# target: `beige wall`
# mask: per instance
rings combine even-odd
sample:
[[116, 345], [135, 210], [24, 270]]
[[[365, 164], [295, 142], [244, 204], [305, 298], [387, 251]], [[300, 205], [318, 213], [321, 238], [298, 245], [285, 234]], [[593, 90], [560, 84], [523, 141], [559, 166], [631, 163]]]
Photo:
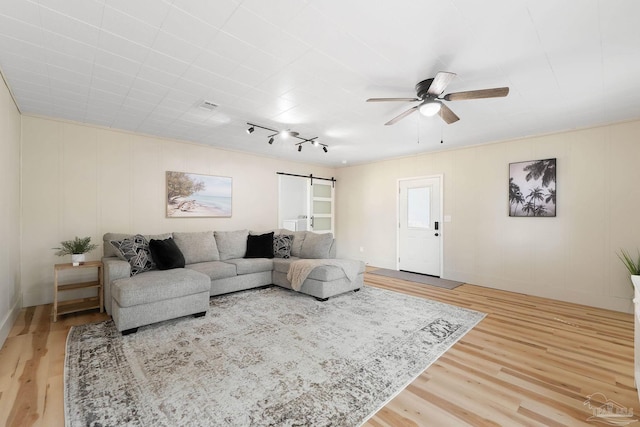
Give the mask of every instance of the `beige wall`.
[[[22, 117], [23, 168], [22, 237], [22, 292], [25, 306], [52, 302], [52, 263], [69, 261], [54, 256], [51, 248], [67, 238], [89, 235], [98, 243], [105, 231], [154, 233], [165, 231], [244, 228], [265, 229], [277, 226], [277, 171], [337, 177], [336, 230], [339, 256], [362, 259], [374, 266], [395, 268], [396, 240], [397, 180], [401, 178], [444, 174], [444, 213], [453, 219], [444, 225], [444, 277], [480, 285], [624, 311], [631, 310], [631, 284], [615, 253], [621, 247], [633, 250], [640, 245], [640, 227], [636, 218], [640, 209], [640, 168], [636, 167], [640, 154], [640, 121], [399, 159], [335, 170], [75, 124], [32, 117]], [[231, 219], [166, 219], [164, 209], [164, 174], [167, 169], [234, 177], [234, 213]], [[554, 218], [509, 218], [507, 214], [508, 162], [556, 157], [558, 161], [558, 216]], [[98, 260], [101, 250], [95, 250], [89, 257]]]
[[[620, 247], [635, 251], [640, 245], [640, 141], [640, 121], [603, 127], [392, 160], [338, 170], [337, 215], [338, 256], [362, 259], [372, 266], [396, 268], [397, 180], [402, 178], [444, 174], [444, 214], [452, 216], [452, 222], [444, 224], [444, 277], [484, 286], [618, 310], [631, 311], [632, 288], [626, 271], [615, 254]], [[557, 218], [508, 218], [508, 163], [513, 162], [557, 157]]]
[[3, 344], [21, 307], [20, 252], [20, 135], [21, 117], [1, 76], [0, 79], [0, 180], [2, 184], [0, 218], [0, 236], [2, 236], [2, 245], [0, 245], [0, 346]]
[[[231, 230], [244, 228], [262, 230], [276, 227], [278, 215], [278, 172], [334, 176], [333, 169], [221, 150], [208, 147], [53, 120], [23, 116], [23, 203], [22, 276], [24, 305], [28, 306], [52, 302], [52, 264], [70, 261], [69, 257], [58, 258], [51, 248], [75, 236], [91, 236], [93, 241], [101, 244], [104, 232], [155, 233], [174, 231]], [[200, 218], [165, 218], [165, 174], [168, 170], [233, 177], [233, 214], [231, 218], [210, 219]], [[100, 259], [101, 247], [88, 255], [89, 259]]]

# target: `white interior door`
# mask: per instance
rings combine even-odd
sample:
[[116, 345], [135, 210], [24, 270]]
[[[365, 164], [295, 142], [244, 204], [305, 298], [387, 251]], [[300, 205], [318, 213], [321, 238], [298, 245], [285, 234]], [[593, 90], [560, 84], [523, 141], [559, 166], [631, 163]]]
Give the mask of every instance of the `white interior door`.
[[441, 254], [442, 247], [441, 190], [442, 176], [434, 177], [399, 180], [399, 219], [398, 248], [399, 252], [398, 263], [399, 270], [414, 272], [440, 277], [442, 261]]
[[309, 192], [310, 196], [309, 203], [309, 230], [320, 233], [333, 233], [334, 229], [334, 186], [332, 181], [316, 179], [311, 179], [309, 183]]

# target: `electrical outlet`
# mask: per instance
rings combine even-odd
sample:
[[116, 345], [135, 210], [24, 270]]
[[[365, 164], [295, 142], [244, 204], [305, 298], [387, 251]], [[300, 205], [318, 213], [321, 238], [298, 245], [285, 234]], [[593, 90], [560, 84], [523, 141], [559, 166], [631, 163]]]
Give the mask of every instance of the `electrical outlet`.
[[359, 249], [359, 250], [362, 254], [364, 251], [364, 247], [361, 246]]

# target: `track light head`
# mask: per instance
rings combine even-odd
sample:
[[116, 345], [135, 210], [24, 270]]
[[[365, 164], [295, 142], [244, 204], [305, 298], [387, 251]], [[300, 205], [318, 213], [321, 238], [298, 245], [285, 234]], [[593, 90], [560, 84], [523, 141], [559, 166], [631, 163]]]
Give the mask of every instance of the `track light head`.
[[323, 150], [326, 154], [328, 151], [328, 150], [327, 146], [323, 146]]
[[271, 136], [268, 141], [268, 142], [270, 145], [273, 144], [274, 140], [273, 136], [272, 138]]
[[314, 147], [318, 147], [319, 146], [319, 142], [317, 139], [312, 142], [312, 143]]
[[298, 145], [298, 152], [301, 152], [302, 150], [302, 145]]
[[247, 133], [250, 134], [254, 132], [255, 128], [252, 126], [247, 129]]

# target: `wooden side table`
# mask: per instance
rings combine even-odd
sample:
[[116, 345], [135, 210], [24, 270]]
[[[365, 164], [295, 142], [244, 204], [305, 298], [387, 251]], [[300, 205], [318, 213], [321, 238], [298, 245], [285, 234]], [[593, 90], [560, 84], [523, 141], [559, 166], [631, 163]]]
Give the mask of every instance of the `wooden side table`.
[[[70, 263], [55, 264], [54, 269], [54, 300], [53, 321], [56, 322], [58, 315], [66, 314], [90, 309], [99, 308], [102, 313], [104, 309], [103, 298], [103, 275], [102, 273], [103, 265], [101, 261], [91, 261], [85, 262], [78, 266], [74, 266]], [[58, 284], [59, 274], [62, 270], [79, 269], [86, 269], [89, 268], [97, 268], [97, 280], [88, 282], [66, 284], [62, 285]], [[58, 301], [58, 293], [61, 292], [88, 288], [97, 288], [97, 295], [93, 297], [62, 301]]]

